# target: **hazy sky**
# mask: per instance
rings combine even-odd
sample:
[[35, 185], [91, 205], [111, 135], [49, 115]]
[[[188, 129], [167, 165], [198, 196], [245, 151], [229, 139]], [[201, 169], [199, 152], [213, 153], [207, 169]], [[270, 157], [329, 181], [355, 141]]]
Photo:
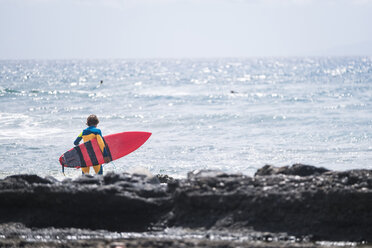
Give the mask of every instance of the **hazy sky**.
[[144, 58], [235, 57], [280, 56], [372, 55], [372, 0], [0, 0], [0, 59], [120, 58]]

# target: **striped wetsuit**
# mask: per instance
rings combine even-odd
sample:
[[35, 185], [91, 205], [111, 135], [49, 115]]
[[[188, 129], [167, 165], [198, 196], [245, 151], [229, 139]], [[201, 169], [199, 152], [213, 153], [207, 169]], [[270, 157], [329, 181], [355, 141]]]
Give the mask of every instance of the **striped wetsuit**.
[[[86, 142], [93, 139], [97, 139], [98, 144], [100, 148], [103, 153], [103, 156], [107, 156], [107, 152], [105, 148], [105, 144], [102, 135], [101, 130], [97, 128], [94, 126], [89, 126], [89, 127], [83, 130], [78, 136], [74, 142], [74, 145], [78, 146], [80, 142], [82, 139], [85, 143]], [[94, 170], [95, 170], [96, 174], [103, 174], [103, 168], [101, 164], [99, 164], [93, 166]], [[88, 173], [89, 173], [90, 167], [81, 167], [83, 174]]]

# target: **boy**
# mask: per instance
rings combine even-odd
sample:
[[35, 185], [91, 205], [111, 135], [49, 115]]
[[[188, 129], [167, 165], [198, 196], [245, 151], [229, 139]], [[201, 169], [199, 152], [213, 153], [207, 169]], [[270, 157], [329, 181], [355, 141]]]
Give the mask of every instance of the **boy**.
[[[99, 121], [96, 115], [90, 115], [87, 119], [87, 123], [88, 128], [84, 129], [78, 136], [74, 142], [74, 145], [78, 146], [80, 142], [83, 138], [83, 142], [86, 142], [93, 139], [97, 139], [98, 144], [103, 154], [105, 161], [109, 162], [109, 160], [107, 152], [105, 147], [105, 143], [102, 136], [101, 130], [97, 128]], [[95, 173], [101, 175], [103, 174], [103, 168], [101, 164], [98, 164], [93, 166]], [[91, 167], [81, 167], [83, 175], [84, 174], [89, 174], [90, 168]]]

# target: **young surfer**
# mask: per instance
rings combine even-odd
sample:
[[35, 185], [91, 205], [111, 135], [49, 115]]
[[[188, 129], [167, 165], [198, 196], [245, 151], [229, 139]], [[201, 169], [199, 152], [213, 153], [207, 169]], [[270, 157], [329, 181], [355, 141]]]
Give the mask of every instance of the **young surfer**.
[[[98, 144], [103, 154], [105, 162], [109, 162], [110, 160], [107, 153], [105, 146], [105, 143], [100, 129], [97, 128], [99, 121], [96, 115], [90, 115], [87, 119], [87, 123], [88, 128], [84, 129], [78, 136], [74, 142], [74, 145], [78, 146], [80, 142], [82, 139], [85, 143], [86, 142], [93, 139], [97, 139]], [[102, 175], [103, 173], [103, 166], [100, 164], [93, 166], [95, 173], [98, 174]], [[89, 174], [90, 168], [91, 167], [81, 167], [83, 175], [84, 174]]]

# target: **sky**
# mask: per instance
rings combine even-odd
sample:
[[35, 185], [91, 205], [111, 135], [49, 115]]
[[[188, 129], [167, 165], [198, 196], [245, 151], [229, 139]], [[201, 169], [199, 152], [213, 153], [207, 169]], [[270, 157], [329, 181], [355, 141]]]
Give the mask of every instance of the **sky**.
[[372, 56], [372, 0], [0, 0], [0, 59], [98, 59], [127, 58], [200, 58], [235, 57], [298, 56]]

